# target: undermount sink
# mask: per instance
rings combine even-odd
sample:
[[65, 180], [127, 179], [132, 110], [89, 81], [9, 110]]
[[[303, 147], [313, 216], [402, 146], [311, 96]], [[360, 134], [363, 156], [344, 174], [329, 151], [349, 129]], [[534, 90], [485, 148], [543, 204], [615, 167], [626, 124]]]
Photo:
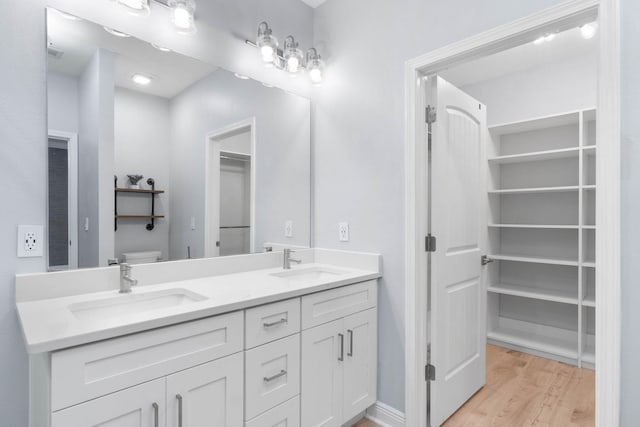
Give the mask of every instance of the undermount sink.
[[316, 281], [335, 280], [338, 276], [346, 274], [348, 272], [343, 270], [324, 267], [313, 266], [315, 267], [302, 267], [294, 269], [273, 273], [269, 275], [294, 281]]
[[186, 305], [205, 300], [207, 298], [203, 296], [185, 289], [178, 288], [146, 293], [133, 293], [120, 295], [110, 298], [76, 303], [69, 305], [69, 309], [75, 317], [81, 320], [89, 320], [115, 318], [120, 318], [151, 311]]

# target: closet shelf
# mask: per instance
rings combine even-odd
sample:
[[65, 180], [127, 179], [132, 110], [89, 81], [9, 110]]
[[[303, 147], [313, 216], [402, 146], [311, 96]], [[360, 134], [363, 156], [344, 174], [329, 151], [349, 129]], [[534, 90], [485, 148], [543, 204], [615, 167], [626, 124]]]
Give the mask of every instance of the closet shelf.
[[596, 185], [584, 185], [581, 187], [585, 190], [594, 190], [595, 192], [596, 188]]
[[585, 260], [582, 264], [583, 267], [593, 268], [597, 267], [596, 266], [595, 260]]
[[541, 151], [499, 156], [487, 159], [490, 163], [499, 164], [505, 164], [525, 162], [540, 161], [557, 159], [578, 157], [580, 150], [578, 146], [569, 148], [550, 150]]
[[594, 155], [597, 149], [596, 147], [598, 146], [594, 145], [589, 145], [587, 146], [583, 146], [582, 149], [587, 153], [585, 154]]
[[595, 230], [596, 228], [596, 226], [594, 225], [583, 225], [582, 228], [586, 230]]
[[[526, 188], [505, 189], [493, 190], [488, 191], [489, 194], [496, 194], [500, 195], [505, 194], [521, 194], [544, 193], [567, 192], [579, 191], [580, 186], [559, 186], [557, 187], [548, 187]], [[585, 189], [590, 186], [583, 186]]]
[[535, 224], [489, 224], [488, 227], [493, 228], [509, 228], [532, 229], [562, 229], [575, 230], [579, 229], [579, 225], [547, 225], [541, 224], [543, 225]]
[[578, 345], [577, 340], [577, 332], [569, 339], [561, 337], [556, 337], [550, 334], [541, 334], [522, 330], [518, 328], [499, 327], [488, 332], [488, 339], [522, 347], [524, 347], [566, 358], [573, 359], [577, 359], [578, 355], [577, 349]]
[[498, 136], [528, 132], [570, 125], [575, 125], [579, 124], [579, 112], [575, 111], [557, 115], [553, 115], [518, 121], [489, 126], [489, 129], [493, 136]]
[[549, 258], [541, 257], [521, 256], [513, 255], [497, 254], [493, 254], [488, 257], [495, 260], [506, 261], [510, 261], [530, 263], [544, 264], [555, 265], [578, 266], [579, 264], [577, 260], [564, 258]]
[[586, 296], [583, 300], [583, 301], [582, 305], [588, 307], [594, 307], [595, 309], [595, 297], [593, 296]]
[[543, 289], [529, 286], [502, 283], [488, 286], [488, 291], [493, 293], [516, 296], [547, 301], [569, 304], [578, 305], [578, 298], [574, 293], [551, 288]]

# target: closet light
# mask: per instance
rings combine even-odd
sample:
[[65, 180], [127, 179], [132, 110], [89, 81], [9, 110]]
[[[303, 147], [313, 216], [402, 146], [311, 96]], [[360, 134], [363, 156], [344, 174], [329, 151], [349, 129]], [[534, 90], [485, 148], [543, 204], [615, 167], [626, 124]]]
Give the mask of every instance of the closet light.
[[598, 26], [597, 22], [593, 22], [584, 25], [580, 27], [581, 34], [584, 39], [590, 39], [594, 37], [597, 31]]
[[152, 78], [143, 74], [134, 74], [131, 78], [133, 82], [139, 85], [145, 86], [150, 84], [152, 80]]
[[149, 0], [115, 0], [118, 4], [125, 8], [130, 14], [141, 16], [145, 16], [149, 15], [150, 11]]
[[269, 27], [267, 23], [263, 21], [258, 25], [258, 34], [256, 42], [257, 47], [260, 49], [263, 63], [267, 66], [273, 66], [278, 61], [278, 40], [272, 35], [272, 31]]
[[315, 48], [311, 48], [307, 51], [306, 58], [306, 68], [308, 72], [311, 82], [315, 85], [319, 85], [323, 83], [324, 77], [324, 63]]
[[285, 68], [287, 72], [291, 74], [291, 76], [297, 76], [302, 67], [303, 63], [303, 54], [302, 50], [298, 48], [298, 43], [294, 40], [293, 36], [289, 36], [285, 38], [284, 48], [284, 52]]
[[171, 21], [177, 32], [181, 34], [190, 35], [195, 34], [197, 29], [196, 29], [194, 16], [196, 7], [195, 0], [169, 0], [168, 5], [171, 9]]
[[126, 38], [131, 37], [129, 34], [119, 31], [109, 27], [103, 26], [104, 30], [110, 34], [115, 36], [117, 37]]

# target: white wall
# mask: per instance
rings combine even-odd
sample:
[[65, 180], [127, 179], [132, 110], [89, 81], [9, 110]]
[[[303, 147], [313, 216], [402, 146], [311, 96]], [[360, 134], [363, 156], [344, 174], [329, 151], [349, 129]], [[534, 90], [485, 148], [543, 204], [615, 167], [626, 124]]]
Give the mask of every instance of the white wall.
[[[147, 220], [120, 220], [115, 235], [115, 255], [120, 258], [123, 252], [155, 250], [160, 250], [167, 260], [169, 249], [169, 231], [170, 217], [169, 213], [170, 181], [170, 134], [169, 99], [144, 94], [121, 88], [116, 88], [114, 103], [115, 114], [114, 172], [118, 177], [118, 187], [128, 186], [127, 174], [140, 174], [145, 177], [140, 182], [141, 188], [148, 188], [147, 178], [155, 179], [156, 188], [166, 192], [155, 196], [155, 206], [156, 214], [165, 215], [165, 219], [156, 220], [154, 230], [146, 230]], [[118, 195], [118, 213], [123, 214], [136, 214], [145, 215], [150, 213], [150, 195], [122, 193]]]
[[48, 126], [50, 130], [55, 130], [76, 133], [78, 132], [78, 79], [70, 76], [51, 71], [48, 71], [47, 77]]
[[[308, 245], [310, 238], [310, 148], [309, 144], [310, 126], [310, 103], [308, 99], [295, 96], [275, 88], [268, 88], [253, 80], [241, 80], [225, 70], [219, 70], [185, 90], [171, 101], [171, 208], [170, 255], [172, 259], [184, 258], [190, 245], [192, 257], [200, 257], [204, 255], [205, 189], [205, 145], [207, 133], [219, 130], [238, 122], [254, 117], [256, 121], [256, 150], [253, 164], [256, 176], [255, 227], [256, 250], [266, 241], [289, 243], [293, 245]], [[288, 218], [294, 222], [294, 237], [286, 240], [283, 236], [285, 222]], [[195, 217], [196, 229], [191, 231], [190, 217]]]
[[583, 109], [588, 109], [596, 107], [597, 83], [597, 52], [586, 55], [575, 56], [562, 61], [544, 65], [506, 75], [493, 79], [460, 87], [466, 92], [487, 106], [488, 124], [493, 125], [562, 113]]
[[[314, 244], [320, 247], [339, 248], [380, 252], [383, 256], [384, 269], [379, 294], [379, 400], [400, 410], [404, 409], [404, 147], [404, 61], [482, 31], [512, 21], [560, 1], [542, 0], [534, 2], [503, 0], [474, 1], [470, 0], [432, 1], [408, 0], [395, 1], [375, 0], [330, 0], [317, 9], [314, 15], [314, 38], [329, 65], [327, 82], [322, 89], [315, 91], [313, 115], [314, 199]], [[337, 242], [337, 228], [340, 221], [350, 222], [351, 241], [346, 243]]]

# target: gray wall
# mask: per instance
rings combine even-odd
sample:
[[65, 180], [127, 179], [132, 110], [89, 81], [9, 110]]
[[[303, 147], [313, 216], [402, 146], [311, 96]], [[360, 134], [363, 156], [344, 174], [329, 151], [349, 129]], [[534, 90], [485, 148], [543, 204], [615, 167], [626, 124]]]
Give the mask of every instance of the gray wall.
[[[256, 149], [254, 165], [256, 174], [255, 231], [256, 250], [260, 249], [262, 242], [281, 242], [296, 245], [308, 245], [310, 238], [310, 148], [309, 144], [310, 128], [310, 103], [308, 99], [298, 97], [275, 88], [268, 88], [254, 80], [241, 80], [225, 70], [219, 70], [185, 90], [171, 101], [171, 208], [170, 255], [172, 259], [185, 257], [187, 245], [191, 247], [191, 256], [200, 257], [204, 254], [205, 188], [205, 142], [207, 133], [221, 129], [238, 122], [254, 117], [256, 121]], [[283, 238], [285, 222], [288, 218], [294, 222], [294, 237], [289, 239]], [[195, 217], [197, 230], [191, 230], [190, 217]]]
[[[408, 0], [392, 1], [378, 0], [330, 0], [314, 12], [314, 37], [329, 65], [327, 84], [315, 92], [313, 117], [314, 197], [314, 245], [321, 247], [373, 251], [383, 254], [384, 275], [379, 292], [379, 400], [400, 410], [404, 409], [404, 244], [404, 61], [435, 49], [560, 2], [556, 0], [542, 0], [534, 2], [502, 0], [473, 1], [468, 0], [432, 1]], [[351, 241], [343, 244], [337, 241], [337, 228], [340, 221], [350, 222]]]
[[[156, 214], [165, 215], [167, 218], [156, 221], [154, 230], [150, 231], [146, 229], [147, 220], [120, 220], [115, 235], [115, 255], [120, 258], [123, 252], [157, 250], [161, 251], [164, 258], [168, 258], [169, 246], [169, 225], [170, 139], [169, 99], [158, 97], [120, 88], [115, 89], [115, 115], [114, 172], [118, 177], [118, 186], [125, 188], [128, 184], [127, 174], [141, 174], [145, 178], [138, 183], [144, 188], [148, 188], [147, 179], [154, 178], [157, 188], [166, 192], [155, 196], [155, 204]], [[137, 214], [144, 215], [150, 213], [150, 195], [122, 193], [118, 195], [118, 213], [123, 214]]]
[[78, 133], [78, 104], [79, 98], [78, 89], [78, 79], [70, 76], [51, 71], [48, 71], [47, 77], [48, 126], [50, 130]]
[[[113, 105], [114, 71], [112, 53], [98, 49], [79, 78], [78, 188], [78, 267], [95, 267], [106, 263], [107, 258], [113, 257], [113, 131], [114, 116]], [[89, 229], [85, 230], [85, 217], [89, 222]]]
[[640, 57], [637, 52], [640, 41], [640, 27], [637, 21], [640, 14], [640, 3], [636, 0], [622, 0], [622, 160], [622, 258], [622, 361], [621, 414], [621, 426], [631, 426], [638, 425], [638, 402], [640, 398], [640, 368], [638, 364], [640, 357], [640, 336], [637, 329], [640, 324], [640, 287], [638, 283], [640, 268], [638, 261], [640, 254], [640, 228], [637, 223], [640, 216], [640, 70]]

